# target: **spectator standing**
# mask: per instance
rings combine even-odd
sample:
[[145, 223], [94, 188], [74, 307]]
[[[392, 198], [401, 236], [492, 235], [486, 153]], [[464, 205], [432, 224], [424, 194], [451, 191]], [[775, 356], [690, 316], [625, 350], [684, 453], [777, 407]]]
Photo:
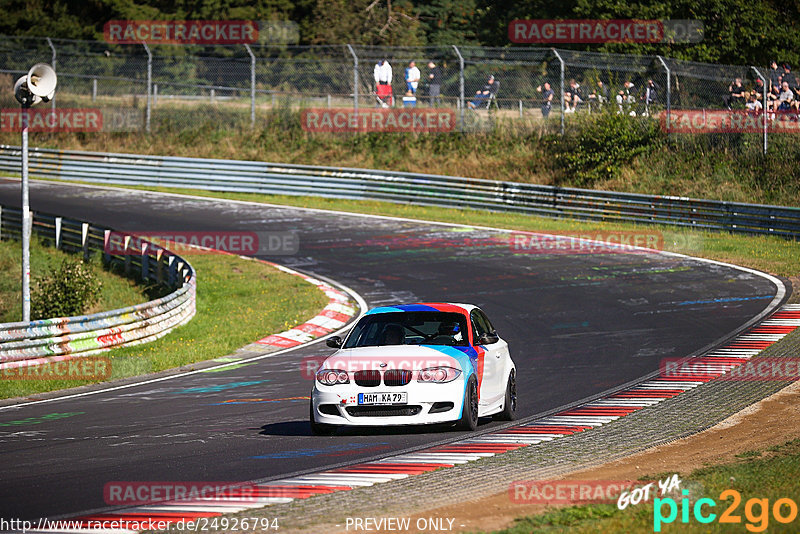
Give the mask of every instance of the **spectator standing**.
[[771, 91], [775, 88], [780, 88], [781, 83], [782, 71], [778, 67], [777, 62], [773, 60], [770, 65], [770, 70], [769, 68], [768, 75], [769, 85], [768, 90]]
[[393, 101], [391, 85], [393, 75], [391, 66], [387, 59], [382, 59], [375, 65], [373, 73], [377, 94], [378, 106], [384, 107], [388, 107], [392, 105]]
[[416, 66], [415, 61], [410, 61], [405, 71], [406, 90], [412, 92], [415, 96], [416, 94], [421, 74], [419, 70]]
[[649, 116], [650, 110], [650, 106], [658, 102], [658, 95], [659, 87], [652, 79], [648, 79], [644, 87], [640, 96], [640, 99], [644, 105], [642, 115]]
[[430, 106], [433, 107], [440, 105], [440, 96], [442, 77], [442, 69], [431, 60], [428, 64], [429, 71], [428, 76], [428, 92], [430, 100]]
[[542, 93], [542, 97], [541, 112], [543, 117], [546, 118], [548, 117], [552, 109], [552, 102], [554, 97], [554, 93], [549, 82], [545, 82], [542, 86], [537, 86], [536, 91]]
[[630, 80], [623, 82], [623, 87], [619, 91], [616, 97], [616, 101], [618, 106], [618, 113], [623, 113], [635, 115], [635, 111], [630, 110], [631, 104], [635, 103], [635, 86]]
[[783, 67], [784, 71], [781, 82], [785, 82], [788, 83], [790, 89], [794, 89], [798, 87], [798, 83], [795, 75], [791, 72], [791, 68], [788, 63], [784, 63]]

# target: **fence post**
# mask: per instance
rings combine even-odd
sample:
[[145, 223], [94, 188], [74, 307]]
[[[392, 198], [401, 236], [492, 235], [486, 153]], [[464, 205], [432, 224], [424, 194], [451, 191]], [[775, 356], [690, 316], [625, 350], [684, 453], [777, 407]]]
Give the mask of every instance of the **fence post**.
[[151, 128], [151, 113], [152, 79], [152, 55], [150, 50], [145, 41], [142, 44], [148, 56], [147, 65], [147, 87], [146, 110], [146, 118], [145, 122], [146, 132], [150, 132]]
[[565, 65], [563, 59], [555, 48], [552, 49], [552, 51], [555, 56], [558, 60], [560, 65], [560, 94], [559, 98], [560, 106], [560, 132], [563, 137], [565, 130], [565, 119], [564, 96], [564, 85]]
[[0, 206], [0, 242], [2, 239], [2, 206]]
[[[48, 36], [46, 39], [49, 46], [52, 52], [51, 63], [53, 70], [57, 72], [57, 54], [56, 49], [53, 44], [51, 39]], [[51, 101], [51, 109], [54, 110], [56, 109], [56, 97], [55, 92]]]
[[464, 59], [456, 45], [452, 45], [454, 50], [458, 56], [459, 62], [459, 100], [460, 120], [460, 124], [463, 131], [464, 125], [464, 109], [465, 105], [464, 100]]
[[751, 66], [751, 68], [755, 73], [763, 82], [762, 108], [763, 120], [763, 154], [766, 155], [768, 147], [768, 115], [766, 107], [767, 105], [767, 83], [766, 79], [762, 74], [755, 66]]
[[359, 77], [358, 67], [359, 63], [358, 61], [358, 57], [353, 48], [350, 44], [347, 44], [348, 51], [349, 51], [353, 58], [353, 90], [354, 110], [357, 114], [359, 102], [359, 95], [358, 91]]
[[92, 100], [93, 104], [96, 100], [97, 94], [97, 78], [92, 78]]
[[256, 59], [249, 45], [245, 43], [244, 45], [250, 57], [250, 62], [251, 66], [250, 73], [250, 92], [251, 108], [250, 112], [251, 118], [251, 126], [255, 126], [255, 107], [256, 85], [256, 76], [255, 72], [256, 64]]
[[666, 116], [667, 134], [669, 137], [671, 121], [670, 123], [671, 113], [671, 72], [668, 66], [664, 60], [661, 55], [656, 55], [657, 58], [663, 67], [666, 73]]

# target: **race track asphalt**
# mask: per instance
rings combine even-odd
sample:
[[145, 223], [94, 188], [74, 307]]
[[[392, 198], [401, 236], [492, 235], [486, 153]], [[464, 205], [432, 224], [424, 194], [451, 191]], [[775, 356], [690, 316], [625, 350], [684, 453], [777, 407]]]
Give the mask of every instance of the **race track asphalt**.
[[[516, 254], [509, 245], [509, 235], [500, 231], [260, 205], [157, 195], [141, 192], [36, 182], [31, 184], [31, 209], [92, 221], [122, 230], [157, 231], [299, 231], [300, 249], [296, 255], [266, 258], [290, 267], [338, 281], [361, 294], [370, 306], [419, 301], [467, 302], [483, 307], [509, 345], [518, 369], [519, 414], [522, 418], [566, 405], [658, 370], [661, 359], [681, 357], [723, 340], [769, 306], [778, 289], [772, 282], [756, 274], [699, 260], [656, 253], [616, 254]], [[346, 431], [330, 437], [312, 437], [308, 424], [308, 403], [304, 400], [274, 400], [308, 396], [312, 385], [299, 370], [304, 357], [333, 352], [319, 342], [226, 371], [197, 374], [76, 398], [0, 410], [0, 518], [54, 517], [106, 508], [102, 488], [110, 481], [240, 481], [281, 477], [291, 473], [369, 458], [461, 436], [456, 430], [423, 428]], [[19, 181], [0, 180], [0, 204], [19, 206]], [[497, 425], [487, 420], [482, 429]]]

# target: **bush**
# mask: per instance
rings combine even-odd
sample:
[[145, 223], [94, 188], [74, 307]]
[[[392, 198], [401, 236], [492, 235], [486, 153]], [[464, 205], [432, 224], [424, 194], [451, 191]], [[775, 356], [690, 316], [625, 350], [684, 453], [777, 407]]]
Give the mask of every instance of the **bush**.
[[48, 275], [36, 281], [32, 289], [31, 312], [31, 319], [42, 319], [80, 315], [98, 301], [102, 284], [89, 266], [79, 259], [73, 258], [65, 258], [58, 269], [51, 269]]
[[661, 133], [658, 120], [646, 119], [608, 112], [577, 118], [582, 124], [577, 124], [575, 129], [563, 137], [551, 136], [545, 139], [545, 143], [558, 168], [564, 171], [563, 181], [572, 186], [583, 187], [591, 187], [596, 181], [614, 179], [622, 166], [632, 161], [634, 157], [647, 150], [651, 150], [660, 145], [664, 137]]

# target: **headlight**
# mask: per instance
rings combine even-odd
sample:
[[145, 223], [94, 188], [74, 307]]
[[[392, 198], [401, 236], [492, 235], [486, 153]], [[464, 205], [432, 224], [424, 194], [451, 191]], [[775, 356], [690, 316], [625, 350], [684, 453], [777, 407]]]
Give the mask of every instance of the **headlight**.
[[344, 384], [349, 383], [349, 377], [347, 372], [342, 370], [323, 369], [316, 373], [316, 378], [320, 383], [328, 386], [332, 386], [338, 384]]
[[418, 381], [421, 382], [444, 383], [454, 380], [462, 373], [459, 369], [443, 366], [441, 367], [434, 367], [422, 369], [418, 373]]

